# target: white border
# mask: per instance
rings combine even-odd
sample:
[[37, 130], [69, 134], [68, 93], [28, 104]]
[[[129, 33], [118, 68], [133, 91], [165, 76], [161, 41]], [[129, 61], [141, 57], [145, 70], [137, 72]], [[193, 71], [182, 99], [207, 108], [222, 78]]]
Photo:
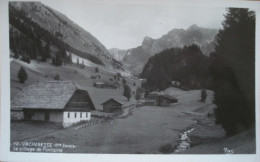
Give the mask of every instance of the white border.
[[[260, 133], [259, 132], [259, 106], [259, 100], [256, 100], [256, 128], [257, 132], [256, 139], [257, 147], [256, 154], [250, 155], [202, 155], [204, 154], [196, 155], [131, 155], [115, 154], [117, 155], [109, 154], [73, 154], [35, 153], [17, 153], [9, 151], [10, 145], [10, 79], [9, 46], [9, 39], [8, 4], [8, 0], [0, 0], [0, 20], [1, 24], [0, 29], [0, 44], [1, 66], [1, 112], [1, 125], [0, 129], [1, 137], [0, 145], [1, 143], [0, 161], [63, 161], [61, 162], [68, 161], [114, 161], [112, 162], [123, 161], [156, 161], [154, 162], [163, 161], [183, 161], [216, 162], [220, 161], [222, 162], [227, 161], [240, 162], [256, 162], [260, 161], [259, 142]], [[97, 1], [86, 0], [90, 3], [117, 3], [142, 4], [171, 5], [175, 6], [182, 5], [196, 7], [196, 6], [215, 7], [247, 7], [256, 11], [256, 82], [256, 99], [259, 99], [260, 86], [257, 83], [259, 83], [260, 69], [259, 60], [260, 62], [260, 45], [260, 18], [260, 2], [250, 1], [226, 1], [220, 0], [216, 1], [210, 0], [211, 1], [188, 0], [184, 1], [162, 0], [134, 0], [130, 1], [126, 0], [95, 0]], [[72, 4], [72, 1], [66, 0], [62, 0]], [[48, 0], [42, 0], [46, 5]]]

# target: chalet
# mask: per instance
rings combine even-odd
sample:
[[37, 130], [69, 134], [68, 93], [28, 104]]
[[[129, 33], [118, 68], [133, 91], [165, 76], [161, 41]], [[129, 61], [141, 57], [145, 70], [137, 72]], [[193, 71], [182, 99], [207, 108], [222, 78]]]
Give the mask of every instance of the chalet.
[[165, 93], [153, 91], [154, 92], [152, 92], [147, 95], [147, 99], [145, 101], [145, 105], [150, 105], [165, 106], [169, 106], [173, 104], [178, 102], [179, 101], [175, 98], [169, 95], [168, 95]]
[[63, 125], [63, 127], [67, 127], [75, 123], [82, 121], [91, 120], [91, 110], [95, 110], [94, 105], [87, 91], [80, 88], [78, 85], [71, 81], [49, 81], [45, 82], [37, 82], [37, 83], [24, 88], [21, 93], [17, 94], [12, 102], [11, 107], [11, 120], [30, 120], [39, 121], [54, 122], [59, 123]]
[[118, 112], [122, 111], [122, 106], [123, 104], [111, 98], [111, 99], [108, 100], [103, 103], [102, 102], [103, 108], [103, 112], [107, 112], [109, 113], [114, 112]]
[[172, 86], [176, 87], [180, 87], [181, 85], [181, 83], [177, 81], [173, 81], [171, 82]]
[[160, 95], [158, 103], [159, 106], [170, 106], [170, 105], [178, 102], [179, 101], [175, 98], [171, 96], [166, 94], [161, 94], [163, 95]]
[[162, 93], [155, 91], [153, 91], [151, 92], [147, 95], [148, 100], [149, 99], [153, 99], [157, 100], [161, 94]]

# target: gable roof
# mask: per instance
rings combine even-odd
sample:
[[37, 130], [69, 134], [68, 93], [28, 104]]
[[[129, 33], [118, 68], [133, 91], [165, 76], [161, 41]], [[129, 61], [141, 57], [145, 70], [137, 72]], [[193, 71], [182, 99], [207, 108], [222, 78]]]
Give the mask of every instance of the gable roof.
[[123, 105], [123, 104], [119, 102], [112, 98], [108, 100], [101, 104], [102, 105], [103, 105], [109, 102], [113, 102], [117, 103], [121, 105]]
[[24, 88], [21, 92], [16, 95], [11, 104], [12, 109], [20, 109], [24, 108], [39, 109], [64, 109], [67, 103], [73, 95], [74, 94], [76, 90], [81, 89], [78, 85], [71, 81], [46, 81], [44, 82], [38, 82], [29, 86]]
[[160, 96], [175, 102], [179, 101], [174, 97], [166, 94], [164, 94], [160, 95]]

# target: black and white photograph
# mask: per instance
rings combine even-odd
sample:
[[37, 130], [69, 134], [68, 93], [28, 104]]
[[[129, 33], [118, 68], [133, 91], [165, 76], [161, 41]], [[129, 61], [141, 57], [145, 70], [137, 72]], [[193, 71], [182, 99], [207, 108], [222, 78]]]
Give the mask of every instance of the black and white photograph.
[[100, 155], [156, 155], [165, 156], [184, 155], [257, 155], [257, 127], [259, 123], [256, 86], [257, 78], [257, 36], [256, 32], [259, 3], [255, 2], [255, 5], [211, 5], [188, 3], [136, 1], [93, 1], [44, 0], [40, 1], [8, 1], [5, 7], [8, 13], [6, 17], [8, 30], [4, 31], [8, 37], [8, 53], [2, 53], [7, 59], [1, 69], [6, 68], [8, 74], [1, 74], [7, 81], [6, 87], [2, 86], [2, 96], [4, 87], [9, 98], [9, 105], [3, 103], [1, 109], [9, 114], [0, 114], [8, 118], [8, 144], [5, 148], [11, 153], [21, 153], [25, 156], [33, 154], [63, 155], [67, 154], [72, 155], [78, 154], [85, 155], [95, 154]]

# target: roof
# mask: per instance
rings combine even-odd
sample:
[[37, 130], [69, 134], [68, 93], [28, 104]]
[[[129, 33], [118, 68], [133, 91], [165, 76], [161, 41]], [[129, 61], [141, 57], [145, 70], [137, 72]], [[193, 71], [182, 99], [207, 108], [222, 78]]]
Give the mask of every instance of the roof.
[[105, 84], [105, 82], [95, 82], [95, 84]]
[[64, 109], [67, 103], [73, 95], [74, 94], [76, 90], [82, 90], [78, 85], [71, 81], [47, 81], [43, 82], [38, 82], [29, 86], [24, 88], [21, 92], [16, 95], [11, 104], [12, 109], [32, 108], [33, 109]]
[[123, 105], [123, 104], [119, 102], [112, 98], [108, 100], [101, 104], [102, 105], [103, 105], [109, 102], [115, 102], [121, 105]]
[[166, 94], [164, 94], [160, 95], [160, 96], [170, 100], [176, 101], [178, 100], [174, 97]]

